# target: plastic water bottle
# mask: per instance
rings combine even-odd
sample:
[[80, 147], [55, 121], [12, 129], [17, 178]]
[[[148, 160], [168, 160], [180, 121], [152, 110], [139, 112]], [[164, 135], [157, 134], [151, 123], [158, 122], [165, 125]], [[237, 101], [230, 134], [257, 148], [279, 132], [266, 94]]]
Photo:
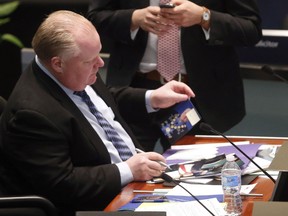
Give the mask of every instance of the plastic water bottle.
[[225, 208], [226, 214], [228, 216], [240, 216], [242, 213], [242, 202], [240, 194], [241, 184], [241, 170], [237, 163], [236, 164], [234, 155], [227, 155], [226, 158], [227, 162], [224, 165], [222, 169], [221, 176], [222, 185], [224, 197], [224, 201], [226, 204]]

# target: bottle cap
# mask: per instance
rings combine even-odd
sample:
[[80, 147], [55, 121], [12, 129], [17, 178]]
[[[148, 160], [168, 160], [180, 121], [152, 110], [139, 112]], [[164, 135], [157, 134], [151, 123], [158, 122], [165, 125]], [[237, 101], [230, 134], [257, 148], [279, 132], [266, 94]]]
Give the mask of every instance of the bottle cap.
[[230, 162], [233, 161], [235, 161], [235, 157], [234, 154], [230, 154], [226, 155], [226, 160]]

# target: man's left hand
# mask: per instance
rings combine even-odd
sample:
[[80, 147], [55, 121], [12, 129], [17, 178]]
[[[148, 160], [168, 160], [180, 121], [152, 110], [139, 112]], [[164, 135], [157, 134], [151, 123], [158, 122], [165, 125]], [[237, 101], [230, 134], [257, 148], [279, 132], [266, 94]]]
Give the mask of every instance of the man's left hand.
[[151, 106], [155, 109], [163, 108], [167, 108], [173, 105], [182, 101], [188, 100], [191, 97], [195, 97], [195, 95], [191, 88], [184, 83], [172, 80], [161, 87], [155, 90], [151, 93], [151, 99], [150, 97]]

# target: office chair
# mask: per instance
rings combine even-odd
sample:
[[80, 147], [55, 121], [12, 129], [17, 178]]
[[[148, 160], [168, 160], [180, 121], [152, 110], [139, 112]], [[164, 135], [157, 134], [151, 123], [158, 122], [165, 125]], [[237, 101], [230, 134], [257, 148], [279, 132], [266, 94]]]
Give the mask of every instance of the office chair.
[[57, 216], [57, 212], [55, 207], [50, 201], [45, 198], [38, 196], [15, 196], [7, 197], [9, 196], [5, 197], [0, 197], [0, 216]]
[[1, 95], [0, 98], [0, 117], [5, 107], [7, 102], [6, 99], [4, 99]]
[[31, 62], [35, 56], [35, 53], [33, 49], [31, 48], [26, 48], [26, 47], [21, 49], [21, 66], [22, 72], [24, 72], [26, 68]]

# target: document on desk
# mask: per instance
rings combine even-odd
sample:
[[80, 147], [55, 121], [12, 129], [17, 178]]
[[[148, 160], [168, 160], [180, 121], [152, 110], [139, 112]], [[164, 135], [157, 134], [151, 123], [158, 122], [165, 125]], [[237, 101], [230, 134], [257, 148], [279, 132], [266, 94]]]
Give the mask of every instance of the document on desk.
[[[139, 206], [135, 211], [154, 211], [152, 212], [158, 211], [162, 212], [165, 211], [167, 215], [168, 216], [192, 216], [190, 215], [197, 216], [211, 216], [211, 214], [201, 205], [196, 201], [190, 201], [186, 202], [179, 202], [157, 203], [144, 203]], [[207, 199], [203, 200], [200, 201], [216, 216], [224, 216], [225, 212], [222, 204], [215, 198], [211, 199]]]
[[[259, 148], [256, 155], [253, 159], [254, 162], [264, 169], [270, 168], [269, 167], [270, 165], [275, 156], [276, 153], [279, 149], [281, 145], [266, 145], [264, 144], [259, 147]], [[249, 163], [249, 165], [243, 170], [242, 175], [255, 173], [255, 172], [259, 171], [259, 168], [254, 165], [253, 163]], [[272, 174], [274, 175], [274, 179], [277, 179], [277, 174]], [[261, 171], [260, 175], [263, 174]]]
[[[199, 160], [212, 158], [218, 155], [223, 154], [230, 154], [234, 153], [245, 163], [242, 167], [242, 169], [246, 168], [250, 161], [239, 151], [233, 146], [229, 145], [220, 146], [214, 145], [214, 146], [203, 144], [197, 146], [197, 148], [183, 149], [169, 149], [163, 153], [163, 155], [166, 159], [167, 164], [171, 165], [176, 164], [183, 163], [189, 161], [197, 161]], [[242, 144], [237, 146], [251, 158], [255, 157], [258, 151], [258, 150], [261, 146], [261, 144]]]
[[[179, 150], [183, 149], [185, 150], [189, 149], [193, 149], [201, 147], [203, 147], [203, 145], [206, 147], [214, 147], [212, 148], [216, 147], [231, 146], [231, 143], [227, 142], [220, 143], [216, 142], [218, 143], [213, 143], [197, 144], [193, 144], [177, 145], [173, 145], [172, 144], [171, 149], [175, 149]], [[250, 141], [235, 141], [234, 144], [237, 145], [246, 145], [251, 144]]]
[[[182, 163], [174, 164], [170, 166], [171, 170], [167, 171], [167, 174], [171, 176], [171, 177], [175, 179], [188, 180], [191, 178], [206, 178], [208, 177], [213, 179], [215, 177], [220, 175], [221, 174], [221, 170], [224, 165], [226, 162], [226, 155], [224, 154], [220, 154], [215, 156], [208, 159], [203, 159], [196, 161]], [[237, 155], [234, 155], [236, 163], [241, 167], [244, 163], [245, 162], [241, 161]]]
[[[194, 184], [180, 183], [180, 184], [195, 196], [215, 195], [222, 195], [223, 193], [222, 186], [220, 185], [202, 185]], [[183, 188], [177, 185], [166, 194], [167, 195], [190, 196]], [[257, 184], [251, 184], [249, 185], [241, 185], [241, 189], [240, 193], [243, 194], [249, 194], [253, 189], [256, 185]]]

